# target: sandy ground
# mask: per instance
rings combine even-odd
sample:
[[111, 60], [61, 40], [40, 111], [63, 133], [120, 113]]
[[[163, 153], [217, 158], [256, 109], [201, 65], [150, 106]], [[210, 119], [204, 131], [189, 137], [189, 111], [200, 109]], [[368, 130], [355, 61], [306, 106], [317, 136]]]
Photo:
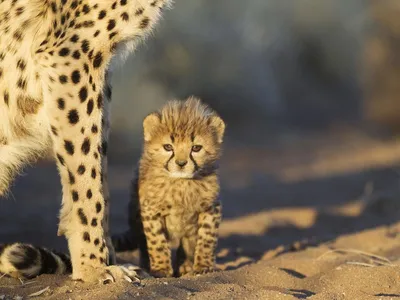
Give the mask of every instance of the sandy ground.
[[[400, 177], [398, 173], [400, 161], [400, 142], [395, 140], [381, 140], [361, 134], [342, 134], [326, 136], [291, 137], [266, 146], [240, 147], [225, 147], [225, 155], [221, 165], [222, 192], [221, 196], [224, 204], [224, 218], [218, 252], [218, 266], [222, 271], [202, 276], [173, 279], [145, 279], [140, 287], [123, 283], [101, 286], [92, 286], [69, 280], [67, 276], [43, 276], [25, 282], [5, 277], [0, 278], [0, 299], [26, 299], [33, 293], [42, 291], [36, 298], [44, 299], [255, 299], [400, 299], [400, 218]], [[24, 241], [66, 251], [65, 240], [57, 237], [57, 212], [60, 201], [60, 187], [55, 167], [49, 163], [41, 163], [36, 168], [27, 170], [27, 176], [22, 176], [17, 180], [11, 198], [0, 201], [0, 242]], [[128, 186], [133, 156], [123, 164], [110, 164], [110, 183], [112, 194], [111, 222], [113, 233], [124, 230], [128, 221], [125, 212], [128, 199]], [[120, 253], [120, 261], [137, 261], [136, 253]]]

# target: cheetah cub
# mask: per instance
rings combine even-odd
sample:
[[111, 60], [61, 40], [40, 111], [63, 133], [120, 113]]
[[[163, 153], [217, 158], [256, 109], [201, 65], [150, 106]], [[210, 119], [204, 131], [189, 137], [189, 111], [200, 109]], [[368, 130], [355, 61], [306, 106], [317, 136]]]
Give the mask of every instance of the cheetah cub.
[[[117, 250], [125, 250], [127, 241], [133, 241], [140, 250], [141, 265], [156, 277], [167, 277], [189, 274], [201, 274], [213, 271], [215, 263], [215, 252], [218, 235], [218, 229], [221, 219], [221, 205], [218, 199], [219, 187], [217, 172], [217, 163], [221, 153], [221, 148], [225, 127], [224, 121], [212, 110], [196, 98], [190, 98], [185, 101], [170, 101], [158, 112], [148, 115], [143, 122], [144, 134], [144, 146], [138, 169], [132, 181], [130, 208], [130, 230], [122, 237], [113, 241]], [[176, 249], [176, 259], [172, 264], [171, 249]]]

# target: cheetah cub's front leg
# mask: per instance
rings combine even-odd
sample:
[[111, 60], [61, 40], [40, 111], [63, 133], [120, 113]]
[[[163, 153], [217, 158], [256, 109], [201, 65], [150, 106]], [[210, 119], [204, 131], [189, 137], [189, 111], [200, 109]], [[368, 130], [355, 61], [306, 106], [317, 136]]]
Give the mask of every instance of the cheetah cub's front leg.
[[148, 256], [150, 261], [150, 266], [151, 274], [155, 277], [170, 277], [173, 275], [173, 271], [171, 259], [171, 251], [169, 243], [165, 234], [166, 234], [165, 228], [164, 228], [161, 215], [155, 212], [151, 209], [142, 210], [143, 229], [146, 237], [147, 243]]
[[218, 234], [218, 230], [221, 220], [222, 216], [221, 211], [221, 204], [218, 202], [207, 210], [199, 215], [198, 224], [199, 227], [198, 232], [197, 244], [196, 245], [194, 257], [194, 263], [192, 273], [195, 274], [202, 274], [214, 271], [215, 261], [215, 253], [217, 244]]

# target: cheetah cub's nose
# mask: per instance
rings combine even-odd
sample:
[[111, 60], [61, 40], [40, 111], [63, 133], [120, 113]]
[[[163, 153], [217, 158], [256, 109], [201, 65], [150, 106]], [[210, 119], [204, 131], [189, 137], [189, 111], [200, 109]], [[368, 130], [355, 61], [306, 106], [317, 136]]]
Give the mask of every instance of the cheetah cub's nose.
[[176, 160], [176, 162], [175, 160], [176, 164], [182, 168], [187, 164], [187, 160]]

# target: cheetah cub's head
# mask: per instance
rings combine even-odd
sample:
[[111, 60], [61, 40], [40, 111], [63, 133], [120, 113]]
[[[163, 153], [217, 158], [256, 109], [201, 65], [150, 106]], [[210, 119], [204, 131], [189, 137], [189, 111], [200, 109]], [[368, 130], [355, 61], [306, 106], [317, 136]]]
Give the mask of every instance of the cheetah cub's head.
[[143, 122], [144, 134], [144, 156], [153, 168], [160, 170], [170, 177], [177, 178], [193, 178], [205, 176], [215, 171], [221, 150], [221, 146], [225, 129], [225, 123], [213, 110], [196, 98], [191, 97], [184, 101], [170, 101], [158, 112], [153, 113], [147, 116]]

